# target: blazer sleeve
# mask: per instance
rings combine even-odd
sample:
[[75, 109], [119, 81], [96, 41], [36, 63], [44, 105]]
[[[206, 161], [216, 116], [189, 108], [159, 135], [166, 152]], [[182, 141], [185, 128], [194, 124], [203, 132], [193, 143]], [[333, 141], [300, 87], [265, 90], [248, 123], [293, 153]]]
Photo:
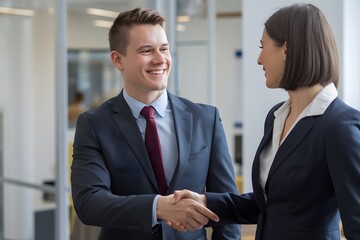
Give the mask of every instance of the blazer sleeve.
[[[213, 136], [211, 142], [210, 162], [208, 172], [206, 187], [206, 191], [211, 192], [224, 192], [239, 193], [235, 182], [235, 176], [232, 159], [229, 154], [229, 151], [223, 127], [219, 113], [217, 108], [213, 108], [214, 112]], [[213, 227], [212, 240], [223, 239], [233, 240], [241, 238], [241, 230], [239, 225], [228, 225], [226, 226], [217, 226]]]
[[120, 196], [112, 194], [110, 175], [107, 168], [99, 141], [91, 122], [86, 114], [81, 114], [78, 120], [73, 147], [73, 160], [71, 170], [71, 188], [75, 210], [80, 220], [85, 224], [111, 228], [130, 229], [152, 233], [153, 229], [151, 225], [152, 221], [151, 216], [153, 199], [155, 198], [155, 194]]
[[207, 207], [219, 216], [220, 220], [218, 223], [211, 222], [211, 225], [236, 223], [241, 224], [256, 224], [258, 219], [259, 214], [259, 210], [255, 201], [253, 193], [248, 193], [240, 195], [235, 194], [231, 193], [211, 193], [206, 193], [207, 197]]
[[327, 158], [328, 166], [335, 191], [342, 221], [345, 235], [347, 239], [360, 239], [360, 113], [353, 109], [349, 109], [341, 114], [334, 120], [327, 137]]

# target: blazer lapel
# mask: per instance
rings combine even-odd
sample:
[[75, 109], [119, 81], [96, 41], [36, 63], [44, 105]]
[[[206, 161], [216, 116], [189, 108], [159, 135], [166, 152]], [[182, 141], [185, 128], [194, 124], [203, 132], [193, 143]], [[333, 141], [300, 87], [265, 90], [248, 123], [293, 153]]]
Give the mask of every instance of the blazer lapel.
[[126, 102], [123, 96], [123, 91], [116, 97], [113, 109], [113, 115], [112, 117], [115, 123], [123, 134], [123, 135], [127, 142], [129, 147], [138, 160], [142, 167], [144, 171], [148, 176], [155, 188], [159, 191], [158, 186], [151, 164], [150, 160], [148, 156], [146, 148], [137, 124], [132, 113], [130, 108]]
[[307, 135], [314, 125], [315, 124], [314, 117], [306, 117], [298, 122], [297, 124], [289, 134], [279, 148], [276, 154], [268, 176], [268, 179], [272, 176], [281, 165], [288, 157], [292, 152], [296, 150], [299, 145], [303, 142], [303, 140]]
[[168, 192], [171, 192], [175, 190], [175, 187], [183, 174], [187, 164], [190, 152], [192, 129], [193, 126], [192, 115], [191, 113], [186, 111], [186, 105], [182, 102], [181, 102], [179, 98], [169, 93], [168, 94], [169, 99], [172, 109], [174, 122], [177, 139], [178, 151], [178, 161], [177, 166], [174, 172], [174, 174], [168, 188]]

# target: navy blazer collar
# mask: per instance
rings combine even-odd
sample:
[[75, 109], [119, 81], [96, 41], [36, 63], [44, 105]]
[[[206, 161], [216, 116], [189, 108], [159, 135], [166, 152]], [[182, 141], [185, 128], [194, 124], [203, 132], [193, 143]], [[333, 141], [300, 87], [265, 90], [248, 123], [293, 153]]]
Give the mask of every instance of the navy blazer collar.
[[121, 91], [119, 95], [114, 99], [113, 112], [112, 118], [117, 126], [123, 134], [126, 141], [134, 154], [155, 188], [159, 191], [157, 183], [156, 178], [152, 169], [151, 163], [143, 140], [138, 126], [129, 106], [126, 102], [123, 95], [123, 91]]

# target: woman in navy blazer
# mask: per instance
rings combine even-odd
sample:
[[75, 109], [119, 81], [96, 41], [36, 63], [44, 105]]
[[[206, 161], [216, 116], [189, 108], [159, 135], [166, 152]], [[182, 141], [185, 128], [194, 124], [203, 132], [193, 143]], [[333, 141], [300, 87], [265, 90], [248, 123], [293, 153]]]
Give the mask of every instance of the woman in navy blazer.
[[[360, 239], [360, 112], [350, 107], [337, 97], [337, 86], [339, 75], [338, 59], [335, 41], [331, 29], [324, 16], [318, 8], [310, 4], [296, 4], [279, 10], [266, 21], [261, 41], [261, 52], [258, 59], [258, 64], [264, 67], [267, 88], [283, 88], [288, 92], [289, 98], [286, 102], [278, 104], [270, 110], [266, 118], [264, 134], [255, 156], [252, 172], [253, 193], [240, 195], [208, 193], [200, 195], [188, 191], [176, 192], [175, 198], [191, 197], [201, 202], [220, 217], [219, 224], [236, 223], [257, 223], [256, 240], [335, 240], [340, 239], [339, 221], [342, 220], [345, 235], [347, 239]], [[178, 224], [174, 224], [179, 230], [187, 231]]]

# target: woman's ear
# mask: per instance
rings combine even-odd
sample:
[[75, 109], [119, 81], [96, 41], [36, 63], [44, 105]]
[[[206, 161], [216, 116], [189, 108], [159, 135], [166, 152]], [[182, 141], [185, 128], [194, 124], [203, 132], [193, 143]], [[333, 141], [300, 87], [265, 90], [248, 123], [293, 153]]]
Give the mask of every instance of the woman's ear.
[[110, 56], [112, 62], [115, 67], [120, 70], [123, 68], [122, 57], [123, 57], [119, 52], [115, 51], [111, 51]]
[[287, 42], [285, 42], [283, 46], [283, 57], [284, 61], [286, 61], [287, 49]]

